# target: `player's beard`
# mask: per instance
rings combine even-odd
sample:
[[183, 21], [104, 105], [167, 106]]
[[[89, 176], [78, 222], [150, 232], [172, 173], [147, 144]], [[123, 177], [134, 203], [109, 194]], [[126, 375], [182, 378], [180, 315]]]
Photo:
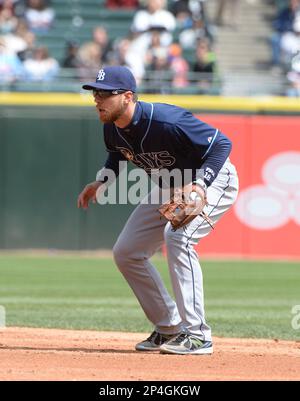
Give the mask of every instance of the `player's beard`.
[[118, 105], [114, 109], [110, 109], [108, 108], [102, 109], [100, 106], [98, 110], [100, 120], [104, 123], [112, 123], [119, 119], [125, 112], [128, 106], [129, 105], [122, 102], [122, 98], [120, 98], [120, 101]]

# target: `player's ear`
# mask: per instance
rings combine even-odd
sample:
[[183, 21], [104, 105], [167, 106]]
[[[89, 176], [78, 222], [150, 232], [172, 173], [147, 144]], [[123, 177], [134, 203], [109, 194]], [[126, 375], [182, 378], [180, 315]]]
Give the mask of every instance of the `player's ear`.
[[128, 102], [133, 101], [133, 97], [134, 93], [130, 91], [128, 91], [124, 93], [125, 97], [125, 98]]

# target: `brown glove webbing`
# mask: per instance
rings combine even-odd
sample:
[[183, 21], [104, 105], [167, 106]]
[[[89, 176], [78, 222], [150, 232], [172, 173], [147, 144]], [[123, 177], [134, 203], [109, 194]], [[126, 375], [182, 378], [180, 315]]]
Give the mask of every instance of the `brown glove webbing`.
[[[158, 210], [161, 215], [167, 219], [171, 223], [173, 231], [175, 231], [180, 228], [183, 227], [189, 223], [199, 215], [213, 228], [213, 222], [205, 212], [203, 212], [204, 207], [208, 204], [206, 198], [204, 190], [199, 188], [195, 188], [198, 187], [194, 185], [187, 188], [185, 187], [180, 190], [176, 190], [170, 201], [160, 206]], [[191, 200], [190, 197], [191, 192], [196, 192], [198, 196], [195, 200]], [[191, 189], [192, 187], [192, 191], [187, 189]]]

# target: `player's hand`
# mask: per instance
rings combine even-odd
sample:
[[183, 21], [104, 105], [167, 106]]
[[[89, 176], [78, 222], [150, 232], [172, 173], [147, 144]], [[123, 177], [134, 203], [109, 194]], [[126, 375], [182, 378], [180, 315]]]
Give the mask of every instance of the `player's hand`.
[[96, 181], [91, 183], [86, 185], [86, 186], [83, 190], [78, 197], [77, 205], [79, 209], [80, 208], [87, 209], [89, 205], [89, 201], [91, 201], [96, 204], [96, 195], [97, 189], [104, 183]]

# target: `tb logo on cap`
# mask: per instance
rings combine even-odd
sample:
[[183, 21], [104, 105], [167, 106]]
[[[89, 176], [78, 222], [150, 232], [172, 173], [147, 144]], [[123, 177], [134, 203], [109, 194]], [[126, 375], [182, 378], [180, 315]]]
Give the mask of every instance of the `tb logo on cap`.
[[97, 77], [97, 81], [100, 80], [100, 81], [104, 80], [105, 76], [105, 72], [102, 68], [101, 70], [99, 70]]

